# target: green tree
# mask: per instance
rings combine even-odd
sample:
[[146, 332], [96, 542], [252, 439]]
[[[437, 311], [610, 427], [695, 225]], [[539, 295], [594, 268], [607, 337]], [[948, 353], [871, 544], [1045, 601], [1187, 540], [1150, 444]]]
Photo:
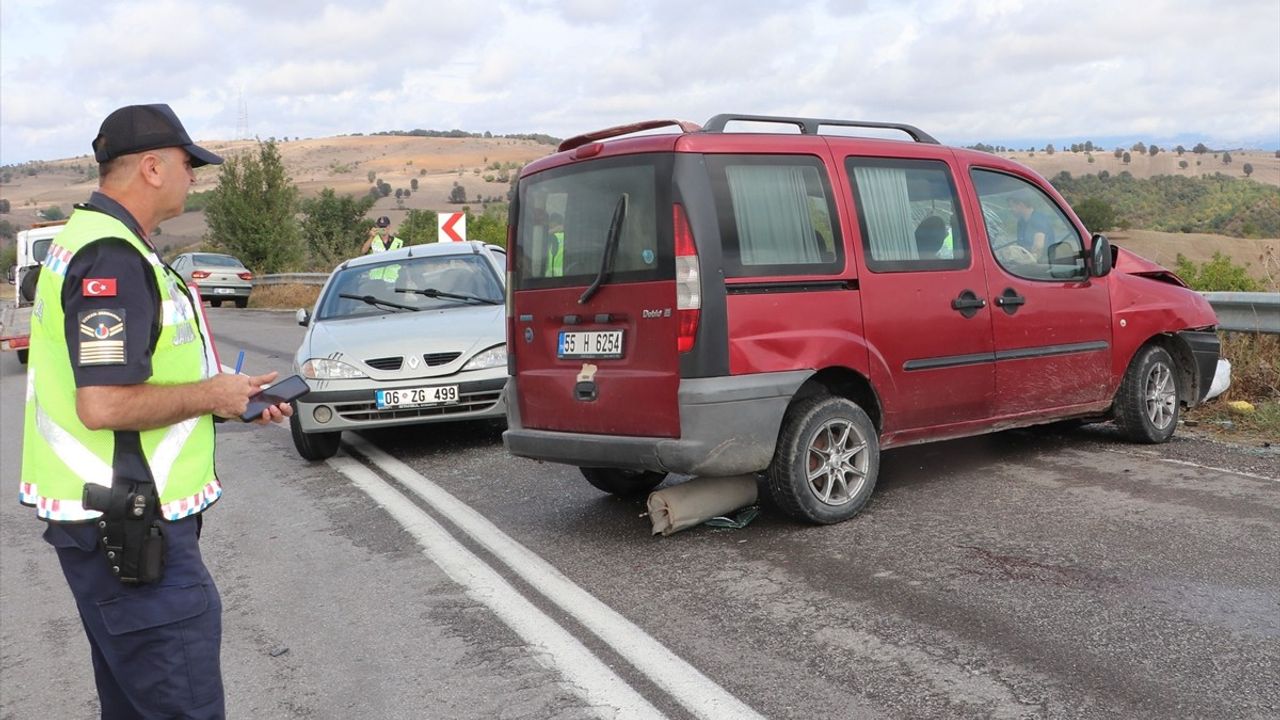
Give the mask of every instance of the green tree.
[[300, 260], [302, 247], [299, 223], [295, 216], [298, 203], [298, 191], [287, 174], [275, 143], [258, 143], [257, 148], [242, 155], [229, 157], [221, 167], [218, 184], [214, 189], [206, 211], [210, 245], [232, 253], [256, 273], [265, 274], [290, 270]]
[[65, 214], [59, 206], [54, 205], [40, 212], [43, 218], [50, 221], [57, 221], [66, 218]]
[[1186, 151], [1183, 145], [1180, 144], [1175, 147], [1175, 152], [1180, 158]]
[[374, 204], [374, 198], [368, 195], [358, 198], [348, 195], [339, 196], [334, 189], [325, 187], [317, 197], [304, 200], [299, 204], [303, 214], [302, 227], [312, 266], [324, 269], [331, 268], [343, 260], [357, 254], [367, 234], [370, 224], [364, 217]]
[[1242, 169], [1246, 177], [1250, 176], [1254, 169], [1251, 163], [1247, 162], [1243, 164]]
[[1125, 151], [1122, 156], [1122, 162], [1125, 164], [1129, 164], [1131, 161], [1131, 156], [1129, 152]]
[[1175, 272], [1194, 290], [1206, 292], [1213, 291], [1226, 291], [1255, 292], [1261, 289], [1259, 283], [1247, 274], [1247, 267], [1233, 264], [1230, 257], [1216, 251], [1211, 260], [1197, 266], [1180, 253], [1176, 257]]
[[1229, 152], [1223, 152], [1222, 156], [1222, 160], [1223, 164], [1229, 164], [1232, 162], [1232, 158]]
[[370, 170], [367, 174], [367, 178], [369, 183], [374, 183], [376, 178], [376, 171]]
[[[12, 223], [7, 220], [0, 220], [0, 238], [12, 240], [16, 238], [17, 227]], [[6, 268], [13, 263], [7, 265], [0, 263], [0, 268]]]
[[1157, 145], [1153, 144], [1148, 148], [1148, 154], [1152, 157], [1156, 156], [1161, 150]]
[[419, 180], [416, 178], [412, 178], [410, 182], [410, 189], [415, 192], [419, 190]]
[[1092, 232], [1104, 232], [1116, 226], [1116, 213], [1114, 207], [1104, 199], [1090, 197], [1072, 205], [1081, 222]]
[[1188, 161], [1184, 160], [1180, 160], [1182, 161], [1179, 161], [1178, 165], [1180, 169], [1187, 169], [1188, 165]]
[[397, 234], [409, 245], [416, 245], [438, 242], [438, 216], [435, 211], [414, 209], [409, 211], [397, 230]]
[[1193, 153], [1202, 155], [1210, 151], [1202, 142], [1195, 144], [1192, 150]]
[[1131, 146], [1130, 150], [1138, 154], [1146, 154], [1146, 147], [1144, 143], [1140, 141], [1138, 141]]
[[0, 214], [8, 214], [11, 209], [11, 202], [7, 199], [0, 199]]
[[448, 197], [448, 201], [451, 203], [465, 203], [467, 198], [465, 189], [462, 185], [455, 181]]
[[505, 247], [507, 239], [507, 224], [508, 206], [504, 203], [495, 203], [485, 207], [480, 214], [471, 214], [468, 207], [463, 209], [468, 211], [467, 224], [467, 234], [468, 240], [474, 240]]

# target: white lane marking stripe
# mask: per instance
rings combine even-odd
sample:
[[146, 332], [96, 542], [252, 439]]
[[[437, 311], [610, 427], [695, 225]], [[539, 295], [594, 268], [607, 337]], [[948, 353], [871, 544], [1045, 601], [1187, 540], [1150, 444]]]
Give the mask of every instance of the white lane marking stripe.
[[1204, 465], [1188, 461], [1160, 457], [1155, 453], [1109, 449], [1107, 452], [1155, 460], [1166, 463], [1187, 466], [1266, 481], [1280, 482], [1280, 478], [1259, 475], [1243, 471]]
[[602, 717], [618, 719], [664, 718], [662, 714], [570, 634], [532, 604], [496, 572], [456, 540], [435, 520], [355, 459], [341, 455], [328, 460], [328, 464], [347, 477], [384, 509], [416, 539], [426, 555], [473, 598], [485, 605], [538, 652], [537, 657], [562, 675], [570, 686]]
[[518, 575], [594, 633], [697, 717], [706, 719], [763, 720], [762, 716], [650, 636], [643, 630], [565, 577], [553, 566], [511, 538], [480, 514], [410, 468], [353, 433], [348, 433], [343, 440], [396, 480], [411, 490], [506, 564]]

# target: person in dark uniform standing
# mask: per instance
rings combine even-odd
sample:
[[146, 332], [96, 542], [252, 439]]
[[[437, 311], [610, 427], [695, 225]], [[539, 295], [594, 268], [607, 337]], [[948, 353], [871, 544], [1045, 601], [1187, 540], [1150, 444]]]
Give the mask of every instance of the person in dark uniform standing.
[[[20, 500], [46, 522], [44, 537], [55, 549], [88, 637], [103, 719], [144, 718], [212, 719], [225, 717], [220, 661], [221, 601], [213, 580], [203, 563], [197, 541], [204, 512], [223, 492], [214, 468], [213, 418], [240, 418], [250, 397], [275, 378], [275, 373], [255, 377], [221, 372], [198, 304], [178, 275], [161, 260], [149, 238], [161, 221], [180, 215], [197, 166], [222, 163], [222, 158], [193, 144], [178, 118], [166, 104], [121, 107], [106, 118], [92, 144], [100, 173], [100, 189], [75, 210], [49, 250], [36, 290], [32, 319]], [[255, 423], [279, 422], [293, 413], [287, 403], [268, 407]]]

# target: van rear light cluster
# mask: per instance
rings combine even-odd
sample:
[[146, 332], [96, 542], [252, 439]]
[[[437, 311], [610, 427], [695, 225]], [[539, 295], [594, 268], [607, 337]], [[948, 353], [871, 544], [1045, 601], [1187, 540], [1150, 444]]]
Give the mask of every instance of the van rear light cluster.
[[683, 353], [693, 349], [700, 317], [701, 301], [700, 268], [693, 236], [683, 206], [679, 204], [673, 204], [673, 225], [675, 244], [675, 271], [677, 302], [678, 336], [678, 351]]

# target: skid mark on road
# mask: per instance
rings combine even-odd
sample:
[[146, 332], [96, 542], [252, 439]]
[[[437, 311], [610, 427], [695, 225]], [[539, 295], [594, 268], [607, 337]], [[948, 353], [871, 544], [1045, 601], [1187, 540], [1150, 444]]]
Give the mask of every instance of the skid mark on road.
[[1271, 477], [1238, 470], [1204, 465], [1188, 461], [1161, 457], [1154, 453], [1148, 453], [1114, 449], [1107, 449], [1106, 452], [1157, 461], [1170, 464], [1193, 467], [1199, 469], [1260, 480], [1280, 483], [1280, 477]]

